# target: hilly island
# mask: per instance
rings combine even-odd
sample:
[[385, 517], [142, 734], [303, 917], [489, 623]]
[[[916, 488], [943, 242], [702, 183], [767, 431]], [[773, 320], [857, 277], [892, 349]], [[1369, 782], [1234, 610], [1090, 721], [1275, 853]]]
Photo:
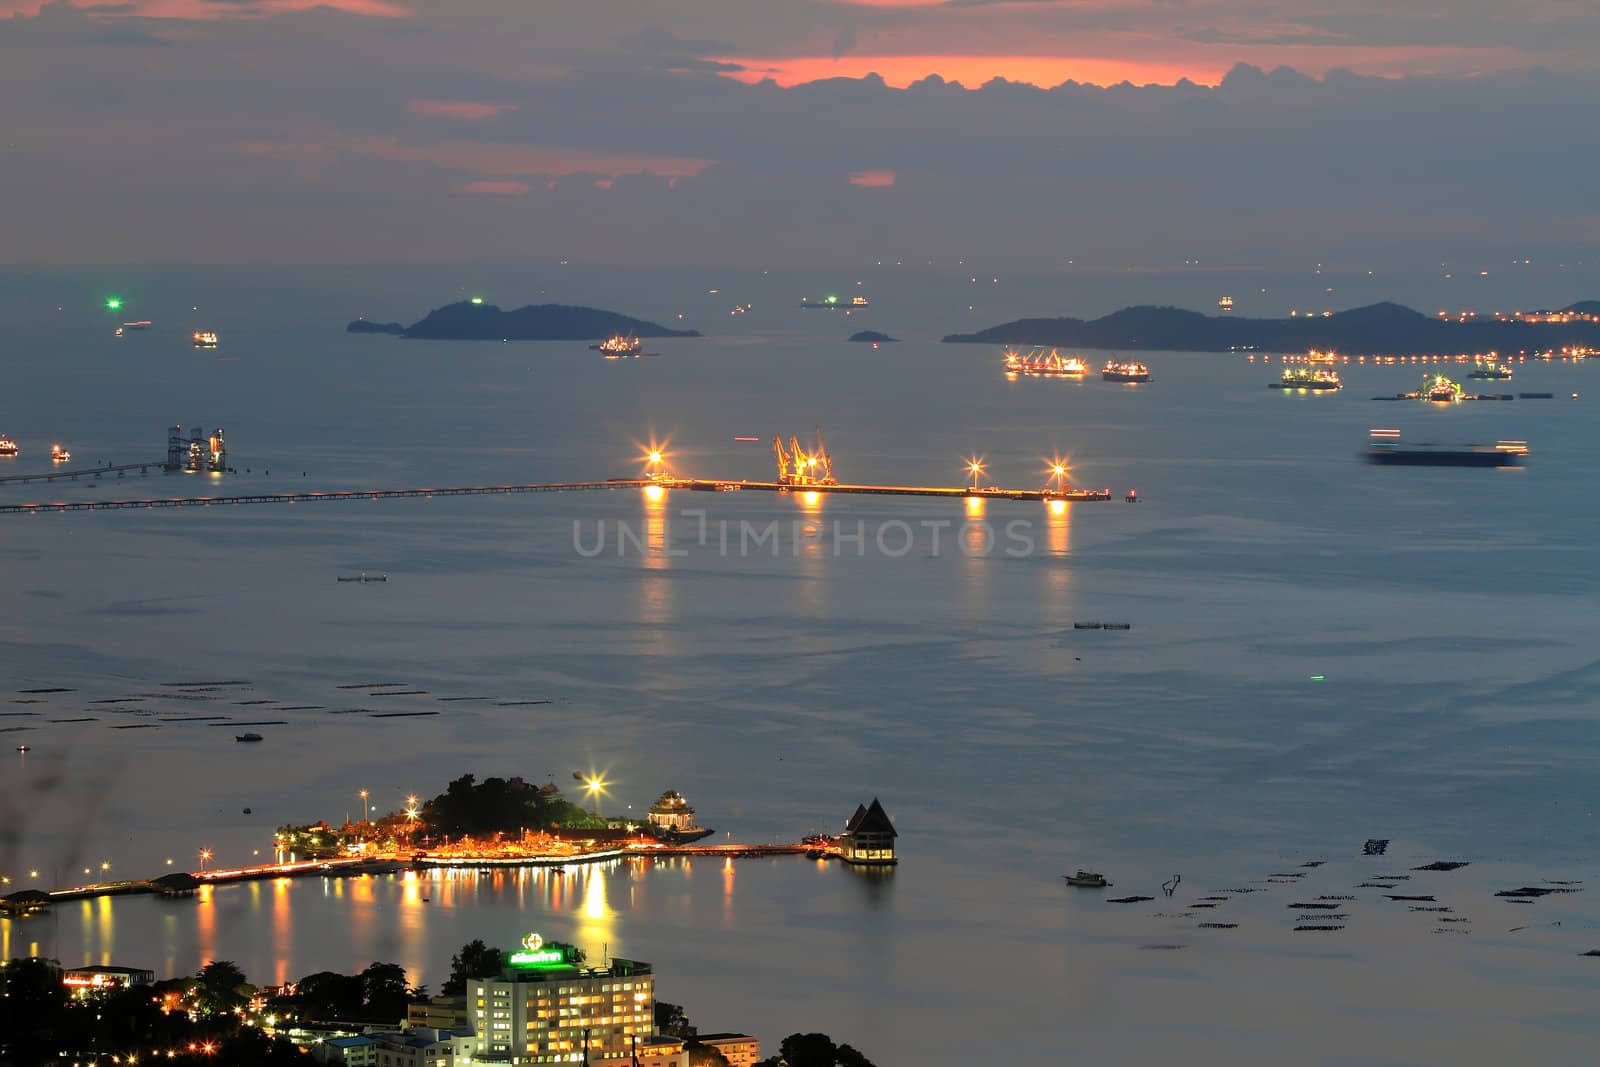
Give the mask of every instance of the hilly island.
[[1463, 322], [1425, 315], [1389, 301], [1326, 315], [1274, 319], [1211, 316], [1173, 307], [1133, 306], [1093, 320], [1066, 318], [1022, 318], [974, 333], [946, 335], [944, 342], [1081, 347], [1085, 348], [1221, 352], [1245, 349], [1289, 352], [1326, 348], [1353, 354], [1389, 355], [1538, 352], [1569, 347], [1600, 347], [1600, 322], [1594, 318], [1597, 302], [1585, 301], [1560, 310], [1571, 315], [1569, 321], [1537, 322], [1524, 319], [1473, 319]]
[[374, 323], [361, 318], [347, 324], [346, 331], [358, 333], [389, 333], [406, 338], [448, 340], [522, 340], [567, 341], [598, 340], [621, 334], [647, 338], [700, 337], [699, 331], [673, 329], [603, 309], [558, 304], [528, 305], [508, 311], [496, 306], [469, 299], [431, 310], [424, 318], [406, 328], [394, 323]]

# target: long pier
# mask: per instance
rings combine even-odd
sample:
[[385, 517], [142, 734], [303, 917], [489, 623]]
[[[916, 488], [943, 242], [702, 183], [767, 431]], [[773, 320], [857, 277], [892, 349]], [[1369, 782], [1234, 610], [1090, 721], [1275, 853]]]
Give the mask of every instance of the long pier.
[[[751, 858], [836, 852], [806, 843], [712, 844], [673, 845], [632, 841], [623, 844], [564, 854], [455, 855], [427, 854], [344, 857], [187, 872], [194, 883], [181, 892], [186, 895], [203, 886], [294, 877], [348, 877], [426, 869], [482, 870], [493, 868], [556, 868], [628, 858], [718, 857], [723, 858]], [[90, 883], [39, 892], [19, 892], [0, 899], [0, 916], [22, 916], [57, 903], [108, 896], [170, 893], [160, 879], [125, 879]]]
[[[65, 501], [0, 505], [0, 514], [31, 514], [88, 511], [229, 506], [252, 504], [291, 504], [327, 502], [611, 490], [656, 487], [660, 489], [717, 492], [751, 491], [784, 493], [990, 499], [1032, 501], [1102, 502], [1112, 500], [1111, 490], [975, 488], [848, 484], [817, 484], [663, 477], [448, 487], [384, 489], [101, 500]], [[131, 469], [150, 465], [135, 464], [101, 470]], [[22, 480], [51, 477], [47, 475], [17, 476]]]
[[92, 467], [64, 467], [46, 472], [29, 473], [0, 476], [0, 484], [63, 481], [74, 481], [84, 478], [98, 479], [103, 475], [115, 473], [119, 478], [128, 472], [136, 470], [142, 475], [153, 469], [165, 471], [167, 467], [164, 460]]

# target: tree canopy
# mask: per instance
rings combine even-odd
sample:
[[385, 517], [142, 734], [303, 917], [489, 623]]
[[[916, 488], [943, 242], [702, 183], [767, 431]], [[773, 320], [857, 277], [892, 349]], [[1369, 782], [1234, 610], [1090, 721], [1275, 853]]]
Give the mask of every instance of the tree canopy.
[[553, 785], [542, 787], [536, 786], [518, 777], [507, 778], [491, 777], [479, 782], [473, 774], [467, 774], [449, 783], [445, 792], [427, 801], [422, 808], [422, 819], [431, 831], [450, 836], [490, 836], [497, 833], [515, 833], [521, 830], [540, 830], [583, 821], [587, 818], [582, 809], [563, 799]]

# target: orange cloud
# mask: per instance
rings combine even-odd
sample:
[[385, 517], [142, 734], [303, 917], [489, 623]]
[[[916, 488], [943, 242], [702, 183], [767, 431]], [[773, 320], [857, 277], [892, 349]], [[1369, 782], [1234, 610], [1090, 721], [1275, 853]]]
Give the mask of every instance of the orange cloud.
[[895, 183], [896, 175], [895, 171], [886, 169], [876, 169], [856, 172], [850, 175], [849, 182], [853, 185], [869, 188], [881, 188], [892, 187]]
[[469, 182], [463, 187], [463, 191], [472, 194], [495, 196], [520, 196], [525, 195], [531, 187], [526, 183], [518, 181], [499, 180], [480, 180]]
[[1141, 61], [1082, 56], [926, 55], [864, 55], [723, 59], [717, 61], [740, 65], [742, 69], [724, 75], [750, 84], [769, 78], [784, 87], [831, 78], [860, 78], [876, 73], [891, 87], [902, 88], [934, 74], [974, 89], [997, 77], [1050, 89], [1068, 81], [1107, 86], [1127, 81], [1137, 84], [1172, 84], [1183, 78], [1205, 85], [1217, 85], [1232, 64], [1231, 60], [1202, 61], [1186, 63]]
[[493, 103], [428, 99], [420, 99], [409, 101], [405, 108], [410, 113], [422, 116], [436, 116], [452, 118], [468, 121], [477, 121], [493, 117], [505, 111], [517, 109], [517, 105]]

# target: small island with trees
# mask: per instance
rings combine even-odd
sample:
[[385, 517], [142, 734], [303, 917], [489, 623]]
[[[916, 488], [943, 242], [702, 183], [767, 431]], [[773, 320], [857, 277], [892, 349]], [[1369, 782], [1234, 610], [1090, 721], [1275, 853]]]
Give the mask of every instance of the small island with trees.
[[351, 333], [390, 334], [409, 339], [523, 341], [593, 341], [621, 335], [642, 338], [689, 338], [702, 336], [697, 330], [677, 330], [649, 321], [598, 308], [556, 304], [526, 305], [509, 311], [475, 297], [438, 307], [410, 326], [370, 321], [363, 317], [350, 322], [345, 329]]

